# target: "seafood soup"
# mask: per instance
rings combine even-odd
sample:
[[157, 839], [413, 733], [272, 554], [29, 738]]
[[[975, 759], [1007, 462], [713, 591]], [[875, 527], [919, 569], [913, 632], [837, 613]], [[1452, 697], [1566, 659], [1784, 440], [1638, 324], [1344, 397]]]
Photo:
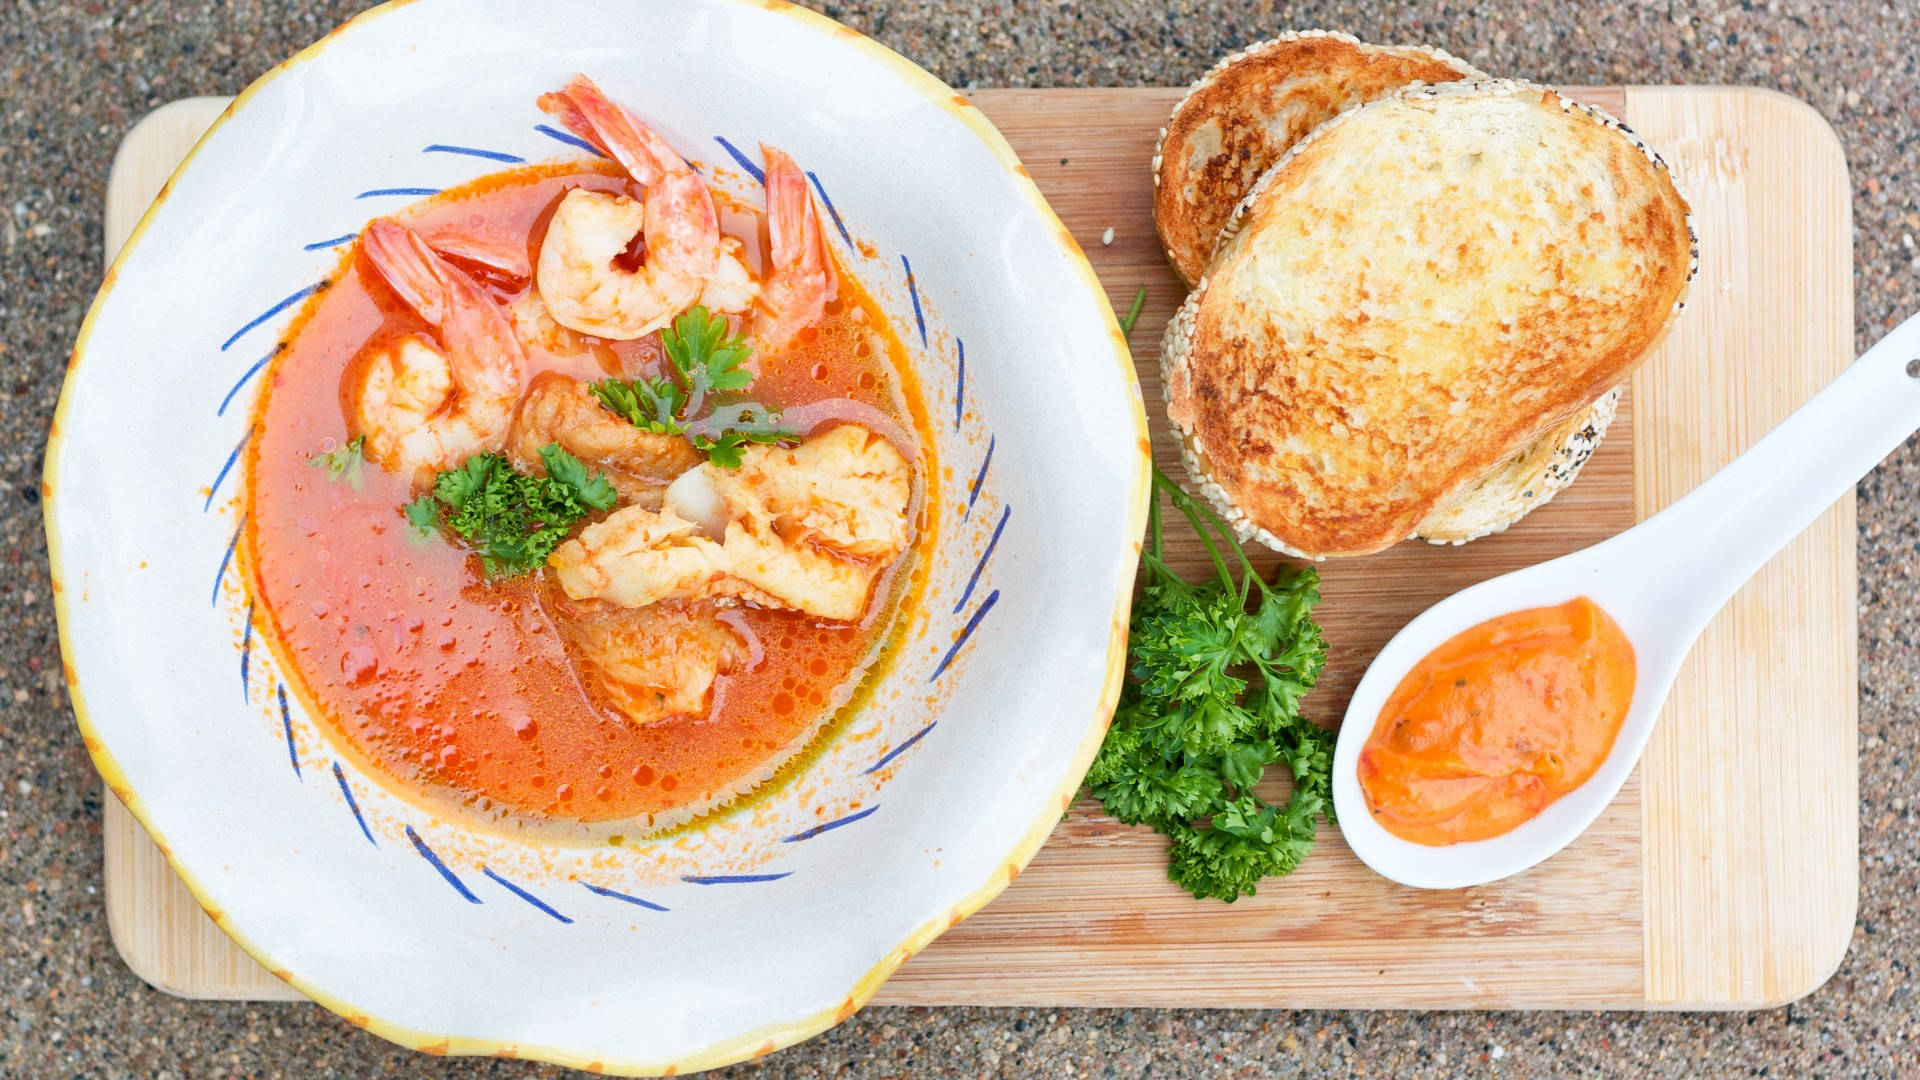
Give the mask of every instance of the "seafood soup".
[[934, 507], [922, 494], [933, 466], [917, 384], [884, 313], [834, 257], [804, 172], [787, 154], [765, 146], [765, 210], [715, 192], [674, 148], [582, 76], [540, 104], [609, 159], [500, 172], [368, 225], [274, 360], [251, 444], [244, 545], [256, 618], [301, 696], [340, 745], [395, 791], [510, 828], [540, 828], [593, 841], [679, 823], [767, 782], [859, 696], [921, 584]]

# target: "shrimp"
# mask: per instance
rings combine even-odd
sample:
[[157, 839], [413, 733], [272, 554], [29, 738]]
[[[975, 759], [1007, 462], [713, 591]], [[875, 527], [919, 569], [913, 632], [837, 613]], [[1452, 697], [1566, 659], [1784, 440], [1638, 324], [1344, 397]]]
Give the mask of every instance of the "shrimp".
[[389, 219], [375, 219], [361, 236], [361, 250], [398, 298], [435, 329], [435, 340], [416, 333], [370, 346], [359, 359], [359, 375], [349, 394], [354, 423], [365, 440], [365, 455], [388, 470], [410, 473], [416, 487], [432, 481], [433, 474], [475, 453], [496, 449], [502, 444], [527, 368], [524, 351], [502, 309], [466, 274], [450, 264], [409, 228]]
[[576, 658], [594, 697], [634, 724], [646, 724], [677, 715], [705, 715], [711, 707], [713, 685], [718, 676], [750, 668], [755, 651], [712, 603], [684, 603], [669, 601], [632, 609], [594, 603], [561, 605], [555, 621], [567, 650]]
[[723, 236], [721, 240], [714, 274], [704, 284], [699, 303], [713, 312], [724, 314], [743, 314], [751, 309], [761, 294], [761, 287], [754, 279], [745, 262], [744, 245], [735, 237]]
[[676, 477], [701, 463], [701, 456], [685, 438], [642, 430], [603, 408], [582, 381], [551, 371], [534, 378], [512, 422], [507, 441], [507, 453], [521, 472], [537, 473], [543, 470], [539, 450], [554, 442], [587, 464], [602, 470], [620, 493], [622, 502], [658, 510], [666, 487]]
[[[610, 343], [558, 325], [537, 293], [529, 288], [506, 306], [513, 328], [534, 368], [550, 367], [584, 375], [620, 374], [621, 363]], [[524, 245], [486, 238], [461, 230], [443, 230], [424, 235], [431, 247], [484, 285], [495, 282], [516, 289], [532, 280], [533, 270]]]
[[[538, 254], [535, 285], [556, 321], [575, 331], [618, 340], [636, 339], [662, 327], [700, 299], [709, 279], [715, 275], [720, 246], [718, 218], [709, 189], [689, 164], [661, 138], [609, 99], [589, 79], [578, 75], [561, 91], [541, 96], [539, 104], [573, 132], [615, 160], [646, 189], [644, 202], [613, 194], [574, 189], [557, 206]], [[628, 270], [625, 257], [637, 234], [642, 241], [638, 268]]]
[[826, 304], [836, 293], [834, 270], [805, 174], [788, 154], [762, 143], [769, 243], [769, 269], [754, 304], [747, 328], [761, 351], [776, 352], [786, 346], [801, 330], [820, 321]]

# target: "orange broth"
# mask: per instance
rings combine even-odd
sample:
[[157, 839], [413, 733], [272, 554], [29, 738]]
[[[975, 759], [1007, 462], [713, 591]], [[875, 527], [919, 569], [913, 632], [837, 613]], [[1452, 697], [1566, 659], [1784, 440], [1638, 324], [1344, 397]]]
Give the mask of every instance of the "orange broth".
[[[402, 793], [518, 826], [675, 820], [752, 786], [797, 752], [849, 701], [882, 652], [887, 629], [924, 574], [913, 567], [932, 528], [932, 505], [916, 499], [916, 541], [881, 578], [861, 624], [834, 624], [803, 613], [741, 607], [766, 656], [756, 668], [717, 678], [709, 715], [672, 717], [641, 726], [595, 706], [567, 655], [548, 611], [558, 592], [546, 573], [486, 581], [477, 558], [441, 538], [412, 538], [401, 508], [413, 496], [405, 479], [364, 463], [356, 483], [331, 479], [312, 460], [348, 440], [345, 391], [355, 358], [371, 340], [428, 328], [389, 293], [355, 248], [325, 290], [309, 303], [270, 370], [251, 445], [246, 547], [256, 610], [296, 688], [346, 748]], [[776, 357], [759, 357], [753, 397], [782, 408], [842, 396], [877, 406], [920, 438], [917, 479], [930, 475], [928, 425], [904, 350], [871, 297], [841, 267], [837, 296], [822, 320]], [[610, 172], [539, 167], [498, 174], [445, 193], [396, 216], [431, 241], [445, 229], [500, 247], [524, 246], [531, 266], [551, 208], [570, 186], [639, 193]], [[530, 353], [529, 375], [556, 369], [581, 378], [656, 372], [661, 361], [657, 334], [630, 343], [572, 336], [586, 351], [569, 361]], [[764, 227], [758, 213], [717, 195], [724, 230], [744, 241], [750, 268], [760, 263]], [[474, 273], [503, 304], [522, 300], [532, 285]]]

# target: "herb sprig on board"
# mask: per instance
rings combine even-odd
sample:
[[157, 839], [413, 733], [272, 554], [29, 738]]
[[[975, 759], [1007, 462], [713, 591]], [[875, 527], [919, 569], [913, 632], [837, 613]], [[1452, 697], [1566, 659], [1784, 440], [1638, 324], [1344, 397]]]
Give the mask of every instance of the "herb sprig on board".
[[[1318, 599], [1318, 575], [1312, 568], [1282, 569], [1271, 584], [1261, 579], [1226, 525], [1214, 512], [1155, 467], [1148, 549], [1141, 558], [1146, 584], [1132, 611], [1129, 642], [1130, 674], [1105, 741], [1088, 774], [1087, 785], [1110, 813], [1125, 823], [1149, 825], [1171, 838], [1169, 877], [1194, 894], [1229, 901], [1254, 893], [1260, 880], [1292, 871], [1311, 850], [1319, 816], [1331, 816], [1331, 735], [1298, 714], [1299, 699], [1314, 685], [1325, 662], [1325, 644], [1310, 611]], [[1164, 563], [1162, 493], [1199, 535], [1217, 571], [1213, 579], [1191, 585]], [[1282, 805], [1269, 804], [1255, 791], [1268, 765], [1285, 765], [1293, 780], [1293, 796]], [[1237, 558], [1237, 576], [1222, 548]]]
[[1127, 313], [1120, 321], [1123, 335], [1130, 335], [1144, 306], [1147, 296], [1147, 287], [1143, 285], [1138, 288]]
[[539, 569], [575, 523], [594, 511], [612, 510], [618, 494], [602, 473], [591, 473], [580, 460], [555, 443], [540, 449], [547, 476], [535, 477], [518, 472], [504, 455], [493, 453], [470, 456], [460, 467], [440, 472], [430, 494], [423, 494], [404, 508], [411, 529], [421, 537], [441, 527], [466, 540], [482, 560], [489, 577], [513, 576]]
[[752, 386], [753, 374], [742, 366], [753, 350], [744, 335], [729, 335], [727, 319], [697, 304], [676, 318], [660, 335], [673, 375], [644, 376], [629, 380], [606, 378], [592, 385], [591, 391], [603, 406], [646, 432], [685, 437], [716, 466], [736, 469], [744, 462], [740, 451], [749, 443], [768, 444], [794, 440], [798, 434], [780, 427], [778, 411], [757, 402], [741, 400], [715, 407], [706, 419], [694, 419], [714, 395], [741, 392]]

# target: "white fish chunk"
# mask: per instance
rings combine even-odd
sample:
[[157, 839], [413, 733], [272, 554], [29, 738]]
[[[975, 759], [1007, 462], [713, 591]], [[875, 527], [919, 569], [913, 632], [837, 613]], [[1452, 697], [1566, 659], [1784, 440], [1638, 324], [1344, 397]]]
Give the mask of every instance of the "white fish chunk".
[[666, 486], [676, 477], [700, 464], [701, 456], [684, 438], [642, 430], [601, 406], [585, 382], [563, 375], [548, 372], [534, 379], [514, 417], [507, 439], [507, 452], [517, 470], [538, 475], [545, 471], [538, 451], [554, 442], [592, 468], [602, 470], [621, 496], [621, 501], [659, 509]]
[[564, 593], [573, 600], [602, 599], [623, 607], [639, 607], [666, 599], [692, 599], [711, 594], [711, 585], [726, 572], [727, 558], [720, 545], [698, 533], [697, 526], [670, 510], [652, 511], [638, 505], [618, 509], [605, 519], [582, 529], [579, 535], [557, 547], [547, 561]]
[[792, 448], [758, 445], [745, 448], [741, 468], [730, 470], [701, 465], [715, 491], [728, 503], [734, 519], [792, 542], [812, 542], [864, 559], [886, 561], [905, 550], [908, 534], [907, 510], [911, 495], [911, 476], [907, 463], [889, 441], [856, 424], [841, 424]]
[[907, 546], [911, 478], [907, 463], [888, 441], [856, 425], [841, 425], [794, 448], [750, 446], [736, 471], [705, 464], [673, 482], [661, 511], [626, 506], [558, 548], [548, 562], [562, 588], [572, 600], [599, 599], [630, 608], [669, 599], [692, 600], [729, 597], [849, 623], [861, 619], [881, 571]]

